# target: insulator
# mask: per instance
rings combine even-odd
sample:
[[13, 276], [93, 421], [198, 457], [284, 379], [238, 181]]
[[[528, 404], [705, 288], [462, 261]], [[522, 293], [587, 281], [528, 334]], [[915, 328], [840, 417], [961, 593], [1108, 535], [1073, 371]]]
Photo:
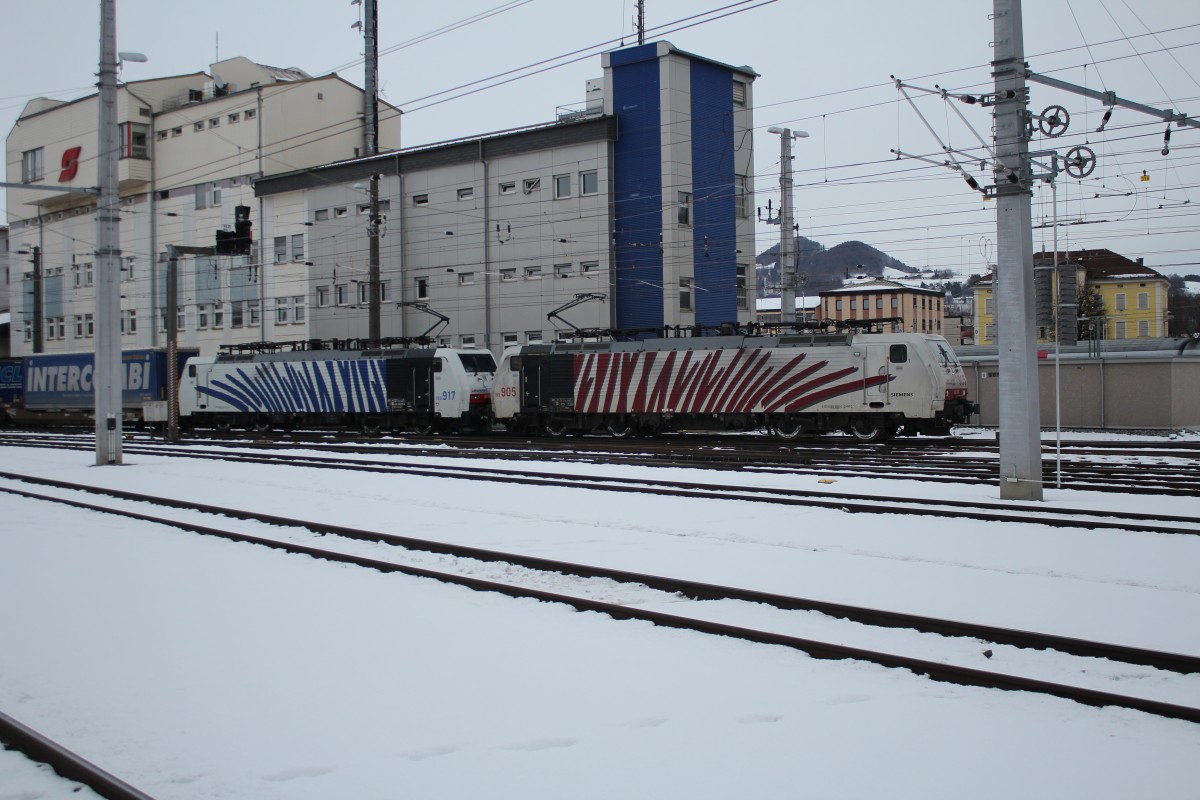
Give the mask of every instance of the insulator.
[[1109, 108], [1102, 117], [1102, 121], [1100, 126], [1096, 130], [1097, 133], [1102, 132], [1107, 124], [1111, 118], [1113, 112], [1113, 108]]

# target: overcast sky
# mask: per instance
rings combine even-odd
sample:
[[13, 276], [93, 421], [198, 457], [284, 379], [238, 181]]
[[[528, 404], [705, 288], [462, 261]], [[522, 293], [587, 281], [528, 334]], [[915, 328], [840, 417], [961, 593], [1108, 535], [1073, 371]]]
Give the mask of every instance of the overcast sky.
[[[976, 273], [995, 260], [994, 210], [949, 169], [894, 157], [890, 150], [936, 156], [941, 146], [890, 82], [893, 74], [919, 86], [983, 92], [991, 86], [991, 2], [817, 2], [755, 0], [732, 4], [721, 19], [680, 30], [678, 21], [728, 4], [720, 0], [646, 0], [648, 39], [665, 38], [681, 49], [756, 71], [756, 205], [778, 204], [779, 141], [766, 127], [785, 126], [812, 134], [795, 143], [796, 220], [802, 233], [828, 246], [859, 238], [913, 265]], [[425, 4], [380, 0], [381, 91], [385, 100], [404, 109], [404, 147], [549, 121], [558, 107], [582, 102], [585, 80], [602, 75], [598, 51], [633, 40], [634, 0], [471, 0]], [[1200, 272], [1200, 195], [1200, 130], [1174, 128], [1168, 157], [1161, 156], [1165, 122], [1119, 108], [1103, 133], [1096, 133], [1104, 107], [1093, 100], [1034, 85], [1030, 110], [1061, 103], [1073, 115], [1069, 132], [1059, 140], [1035, 140], [1034, 150], [1088, 145], [1099, 155], [1096, 171], [1083, 182], [1059, 176], [1058, 212], [1061, 248], [1107, 247], [1168, 273]], [[241, 55], [272, 66], [297, 66], [314, 75], [335, 71], [361, 86], [363, 74], [357, 7], [346, 0], [215, 0], [198, 4], [118, 0], [118, 50], [144, 52], [150, 61], [125, 65], [121, 79], [132, 80], [204, 70], [216, 59]], [[1153, 106], [1200, 113], [1200, 5], [1179, 0], [1040, 0], [1024, 3], [1025, 53], [1033, 70]], [[0, 53], [0, 129], [9, 132], [23, 104], [34, 95], [71, 99], [93, 91], [98, 55], [98, 0], [31, 3], [3, 0], [6, 33]], [[917, 94], [920, 109], [942, 139], [957, 149], [974, 148], [978, 140], [939, 97]], [[456, 87], [553, 59], [578, 51], [575, 62], [443, 103]], [[1053, 212], [1048, 188], [1037, 190], [1033, 208], [1036, 247], [1050, 249]], [[956, 105], [989, 144], [991, 118], [977, 106]], [[778, 227], [759, 225], [758, 250], [779, 239]], [[991, 178], [976, 166], [974, 175], [985, 185]], [[494, 11], [480, 22], [455, 26]]]

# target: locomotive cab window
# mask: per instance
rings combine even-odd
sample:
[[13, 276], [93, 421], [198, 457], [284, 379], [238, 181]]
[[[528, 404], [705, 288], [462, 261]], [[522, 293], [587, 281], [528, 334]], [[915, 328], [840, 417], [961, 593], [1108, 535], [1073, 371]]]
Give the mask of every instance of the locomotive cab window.
[[188, 373], [189, 377], [194, 378], [197, 376], [197, 372], [195, 364], [188, 364]]
[[897, 364], [907, 363], [908, 358], [908, 349], [906, 344], [894, 344], [890, 346], [889, 355], [889, 362]]
[[443, 359], [434, 359], [432, 366], [432, 372], [439, 373], [443, 371]]
[[459, 353], [459, 358], [466, 372], [471, 374], [486, 373], [491, 373], [495, 372], [495, 362], [490, 352], [486, 351], [476, 353]]

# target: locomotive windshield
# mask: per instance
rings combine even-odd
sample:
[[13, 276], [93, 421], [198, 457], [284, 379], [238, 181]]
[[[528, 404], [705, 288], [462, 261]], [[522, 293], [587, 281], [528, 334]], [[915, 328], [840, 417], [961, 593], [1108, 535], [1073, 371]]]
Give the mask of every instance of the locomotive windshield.
[[470, 374], [483, 373], [493, 373], [497, 370], [492, 354], [488, 351], [465, 353], [461, 352], [458, 354], [465, 371]]

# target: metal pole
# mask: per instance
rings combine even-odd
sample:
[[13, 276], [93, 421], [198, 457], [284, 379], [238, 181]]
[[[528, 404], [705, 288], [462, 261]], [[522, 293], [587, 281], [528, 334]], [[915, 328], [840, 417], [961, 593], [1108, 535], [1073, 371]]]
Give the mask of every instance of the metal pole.
[[781, 165], [780, 184], [781, 190], [780, 213], [781, 238], [780, 257], [781, 283], [781, 323], [787, 324], [795, 321], [795, 296], [796, 276], [794, 252], [795, 241], [793, 232], [792, 209], [792, 195], [793, 187], [791, 146], [793, 133], [785, 127], [780, 135], [781, 143]]
[[93, 375], [95, 402], [96, 465], [122, 464], [122, 391], [123, 385], [119, 325], [120, 300], [119, 291], [120, 272], [118, 167], [116, 10], [114, 0], [101, 0], [101, 49], [99, 71], [98, 167], [99, 191], [96, 220], [96, 340]]
[[1029, 135], [1021, 5], [1020, 0], [993, 0], [994, 42], [993, 74], [995, 82], [994, 136], [996, 147], [997, 248], [996, 313], [999, 335], [999, 393], [1000, 497], [1015, 500], [1042, 500], [1042, 483], [1039, 399], [1037, 373], [1032, 256], [1031, 194], [1028, 184], [1030, 170], [1028, 148]]
[[168, 245], [167, 301], [166, 305], [167, 325], [167, 372], [166, 376], [167, 386], [167, 429], [166, 438], [168, 442], [179, 442], [178, 385], [178, 374], [177, 369], [178, 349], [178, 253], [173, 245]]
[[637, 37], [638, 45], [643, 45], [645, 42], [645, 18], [644, 14], [645, 8], [644, 0], [638, 0], [637, 5]]
[[1061, 301], [1061, 283], [1059, 274], [1057, 221], [1057, 201], [1056, 182], [1051, 180], [1053, 211], [1053, 268], [1054, 284], [1051, 294], [1053, 309], [1052, 317], [1055, 340], [1055, 417], [1056, 439], [1056, 489], [1062, 489], [1061, 426], [1061, 393], [1060, 388], [1061, 336], [1060, 313], [1059, 305]]
[[44, 348], [43, 340], [44, 332], [43, 285], [41, 250], [40, 246], [32, 246], [33, 281], [33, 350], [35, 354], [43, 352]]
[[[365, 147], [367, 157], [375, 156], [378, 151], [378, 106], [377, 73], [378, 66], [377, 7], [376, 0], [365, 0], [365, 56], [366, 72], [364, 98], [366, 104]], [[368, 224], [369, 261], [368, 266], [368, 305], [369, 309], [368, 338], [375, 341], [381, 339], [380, 300], [379, 188], [380, 176], [373, 168], [369, 183], [370, 218]]]

